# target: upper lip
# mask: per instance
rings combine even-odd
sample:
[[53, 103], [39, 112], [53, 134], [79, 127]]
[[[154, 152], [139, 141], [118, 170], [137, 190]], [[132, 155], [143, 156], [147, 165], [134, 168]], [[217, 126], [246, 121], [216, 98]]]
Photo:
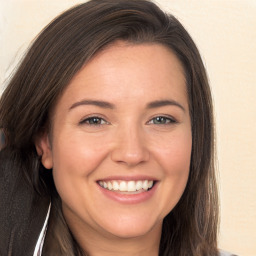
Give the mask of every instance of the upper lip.
[[96, 181], [108, 181], [115, 180], [132, 181], [147, 180], [151, 180], [155, 181], [159, 180], [155, 177], [144, 175], [139, 175], [137, 176], [110, 176], [102, 178], [103, 179], [99, 179]]

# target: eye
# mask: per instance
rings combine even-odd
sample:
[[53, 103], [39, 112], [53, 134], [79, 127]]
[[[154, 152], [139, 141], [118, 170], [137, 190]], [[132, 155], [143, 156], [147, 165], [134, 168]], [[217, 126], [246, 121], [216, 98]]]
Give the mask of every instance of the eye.
[[101, 125], [108, 124], [108, 122], [102, 118], [95, 116], [91, 116], [93, 117], [89, 117], [80, 121], [79, 124], [84, 124], [88, 125], [95, 126]]
[[151, 124], [162, 125], [176, 123], [176, 120], [172, 119], [174, 118], [163, 116], [158, 116], [152, 119], [147, 123]]

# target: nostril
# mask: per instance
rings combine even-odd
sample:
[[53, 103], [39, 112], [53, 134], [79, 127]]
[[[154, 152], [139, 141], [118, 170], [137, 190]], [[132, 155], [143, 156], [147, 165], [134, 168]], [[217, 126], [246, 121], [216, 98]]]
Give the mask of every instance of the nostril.
[[146, 162], [149, 160], [149, 153], [147, 150], [147, 149], [140, 147], [141, 148], [130, 147], [120, 146], [122, 147], [117, 147], [112, 151], [111, 156], [112, 160], [119, 163], [123, 163], [129, 165], [136, 165], [141, 163]]

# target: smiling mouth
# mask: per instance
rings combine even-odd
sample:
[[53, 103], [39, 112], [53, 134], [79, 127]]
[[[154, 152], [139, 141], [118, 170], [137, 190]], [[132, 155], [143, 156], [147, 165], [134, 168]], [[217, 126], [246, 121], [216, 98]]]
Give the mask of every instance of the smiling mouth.
[[97, 182], [101, 187], [110, 191], [116, 192], [129, 193], [139, 193], [148, 191], [154, 186], [155, 182], [156, 181], [150, 180], [142, 180], [132, 181], [134, 180], [128, 181], [113, 180], [111, 181], [103, 181], [101, 180]]

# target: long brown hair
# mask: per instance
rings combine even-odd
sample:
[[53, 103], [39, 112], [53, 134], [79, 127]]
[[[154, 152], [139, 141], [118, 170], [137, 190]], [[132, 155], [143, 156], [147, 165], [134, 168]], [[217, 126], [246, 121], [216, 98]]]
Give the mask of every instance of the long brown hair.
[[165, 13], [149, 0], [92, 0], [66, 11], [50, 23], [37, 37], [3, 94], [0, 101], [0, 126], [4, 131], [6, 138], [6, 144], [0, 155], [1, 160], [5, 169], [16, 168], [30, 183], [34, 194], [43, 199], [51, 197], [52, 207], [44, 248], [45, 255], [76, 255], [82, 253], [69, 230], [62, 215], [60, 199], [55, 189], [51, 174], [41, 165], [34, 146], [35, 138], [44, 130], [49, 128], [49, 117], [53, 108], [63, 91], [77, 72], [98, 52], [108, 45], [118, 40], [123, 40], [134, 44], [155, 43], [166, 46], [178, 57], [184, 68], [186, 80], [190, 111], [192, 135], [192, 150], [189, 179], [184, 194], [176, 206], [164, 219], [160, 246], [158, 255], [193, 256], [200, 255], [217, 256], [218, 199], [214, 165], [214, 129], [211, 94], [204, 66], [197, 48], [195, 44], [187, 32], [177, 19], [171, 15]]

